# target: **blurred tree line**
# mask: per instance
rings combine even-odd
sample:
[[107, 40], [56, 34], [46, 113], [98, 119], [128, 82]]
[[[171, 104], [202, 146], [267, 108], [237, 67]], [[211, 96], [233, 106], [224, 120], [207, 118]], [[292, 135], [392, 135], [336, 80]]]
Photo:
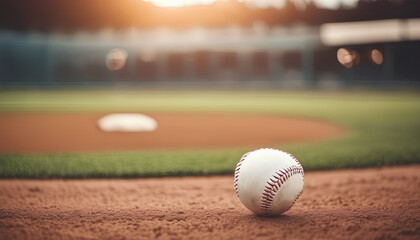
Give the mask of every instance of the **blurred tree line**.
[[47, 32], [56, 31], [71, 32], [81, 30], [94, 30], [106, 28], [123, 29], [132, 27], [141, 28], [167, 27], [176, 28], [199, 27], [223, 27], [233, 25], [248, 27], [252, 25], [256, 19], [269, 25], [281, 25], [285, 26], [297, 24], [317, 25], [328, 22], [359, 21], [367, 20], [401, 18], [413, 18], [420, 17], [420, 0], [360, 0], [355, 8], [342, 8], [335, 10], [318, 8], [312, 3], [307, 3], [304, 9], [297, 7], [292, 1], [288, 1], [283, 9], [268, 8], [266, 9], [250, 8], [243, 3], [235, 1], [223, 1], [217, 2], [210, 6], [194, 6], [182, 8], [159, 8], [150, 3], [137, 0], [38, 0], [34, 1], [22, 0], [1, 0], [0, 5], [0, 29], [23, 31], [34, 31]]

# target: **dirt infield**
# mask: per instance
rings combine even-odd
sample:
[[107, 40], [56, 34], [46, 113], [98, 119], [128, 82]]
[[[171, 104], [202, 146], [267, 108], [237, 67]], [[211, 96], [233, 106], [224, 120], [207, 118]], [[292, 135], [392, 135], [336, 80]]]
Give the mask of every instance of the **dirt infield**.
[[373, 169], [309, 172], [305, 174], [304, 193], [291, 210], [279, 217], [263, 217], [255, 216], [242, 206], [233, 190], [233, 176], [195, 177], [147, 179], [49, 180], [0, 180], [0, 239], [208, 239], [420, 239], [420, 164], [411, 166], [389, 167]]
[[103, 151], [126, 150], [202, 148], [233, 147], [270, 147], [280, 144], [301, 141], [313, 141], [327, 139], [343, 135], [344, 130], [340, 127], [318, 120], [301, 118], [266, 115], [228, 114], [212, 113], [153, 113], [147, 114], [158, 121], [158, 129], [154, 132], [127, 133], [123, 132], [102, 132], [97, 125], [97, 121], [107, 113], [84, 114], [54, 113], [32, 114], [7, 114], [0, 115], [0, 153], [35, 153]]

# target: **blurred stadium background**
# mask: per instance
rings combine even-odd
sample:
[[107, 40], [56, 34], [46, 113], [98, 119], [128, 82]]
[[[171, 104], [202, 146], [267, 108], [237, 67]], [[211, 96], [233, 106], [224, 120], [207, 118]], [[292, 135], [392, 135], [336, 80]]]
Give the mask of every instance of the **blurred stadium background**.
[[121, 86], [127, 85], [152, 86], [194, 85], [205, 86], [231, 86], [240, 87], [257, 85], [284, 88], [336, 88], [353, 86], [386, 87], [418, 87], [420, 70], [417, 66], [420, 52], [420, 23], [419, 2], [412, 0], [385, 0], [381, 1], [359, 0], [312, 0], [244, 0], [240, 1], [188, 0], [173, 1], [157, 0], [142, 1], [138, 0], [113, 1], [109, 0], [39, 1], [7, 0], [0, 3], [0, 83], [1, 87], [14, 86], [84, 86], [88, 85]]
[[[0, 0], [0, 239], [279, 239], [420, 239], [420, 176], [418, 171], [420, 162], [420, 0], [18, 0]], [[240, 205], [233, 188], [233, 175], [238, 162], [245, 153], [266, 146], [293, 153], [305, 169], [305, 193], [286, 216], [264, 218], [253, 215]], [[147, 129], [154, 132], [126, 132], [127, 126], [145, 128], [146, 124], [120, 117], [127, 113], [150, 119]], [[121, 120], [101, 125], [114, 114]], [[160, 179], [115, 179], [120, 178], [153, 178], [169, 176], [174, 178]], [[178, 177], [216, 175], [211, 177]]]
[[[319, 142], [286, 144], [277, 147], [295, 153], [307, 170], [419, 163], [420, 99], [418, 92], [420, 71], [418, 64], [420, 48], [420, 2], [416, 0], [241, 0], [234, 1], [194, 0], [71, 0], [5, 0], [0, 2], [0, 118], [12, 114], [39, 114], [133, 112], [194, 112], [199, 114], [210, 112], [236, 114], [241, 113], [294, 116], [318, 119], [337, 124], [349, 131], [342, 138]], [[228, 147], [221, 149], [186, 149], [143, 151], [125, 151], [77, 153], [0, 153], [0, 177], [124, 177], [217, 174], [232, 173], [236, 162], [249, 147]], [[316, 89], [333, 89], [333, 91], [316, 91]], [[28, 120], [22, 124], [30, 125], [32, 121]], [[18, 136], [11, 136], [20, 144]], [[392, 91], [365, 91], [386, 89]]]

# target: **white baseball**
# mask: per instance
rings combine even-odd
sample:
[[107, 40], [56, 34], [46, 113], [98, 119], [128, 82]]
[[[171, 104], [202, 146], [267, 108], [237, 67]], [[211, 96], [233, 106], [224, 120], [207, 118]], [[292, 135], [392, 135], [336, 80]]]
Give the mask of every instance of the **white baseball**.
[[304, 172], [302, 166], [296, 158], [290, 153], [275, 149], [263, 148], [245, 154], [238, 163], [235, 170], [234, 183], [234, 188], [239, 199], [248, 209], [257, 214], [268, 215], [280, 214], [290, 209], [301, 194], [303, 190], [304, 180]]

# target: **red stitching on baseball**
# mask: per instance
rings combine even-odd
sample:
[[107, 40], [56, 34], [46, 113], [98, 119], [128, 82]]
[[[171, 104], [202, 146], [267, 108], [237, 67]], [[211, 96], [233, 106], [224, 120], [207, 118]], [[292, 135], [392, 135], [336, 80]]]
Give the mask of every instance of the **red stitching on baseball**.
[[[278, 180], [274, 180], [270, 177], [268, 182], [267, 180], [267, 184], [262, 194], [261, 201], [261, 208], [265, 214], [269, 213], [271, 209], [275, 195], [281, 187], [285, 181], [295, 174], [301, 173], [303, 178], [304, 172], [302, 167], [298, 165], [293, 165], [284, 169], [281, 169], [274, 173], [279, 177], [274, 177]], [[286, 211], [290, 209], [294, 204], [302, 193], [304, 191], [300, 191], [292, 203], [288, 208]]]
[[237, 196], [239, 197], [238, 188], [238, 183], [240, 170], [242, 163], [249, 154], [258, 150], [253, 150], [255, 151], [251, 151], [243, 155], [239, 162], [238, 163], [235, 170], [234, 181], [234, 188]]

